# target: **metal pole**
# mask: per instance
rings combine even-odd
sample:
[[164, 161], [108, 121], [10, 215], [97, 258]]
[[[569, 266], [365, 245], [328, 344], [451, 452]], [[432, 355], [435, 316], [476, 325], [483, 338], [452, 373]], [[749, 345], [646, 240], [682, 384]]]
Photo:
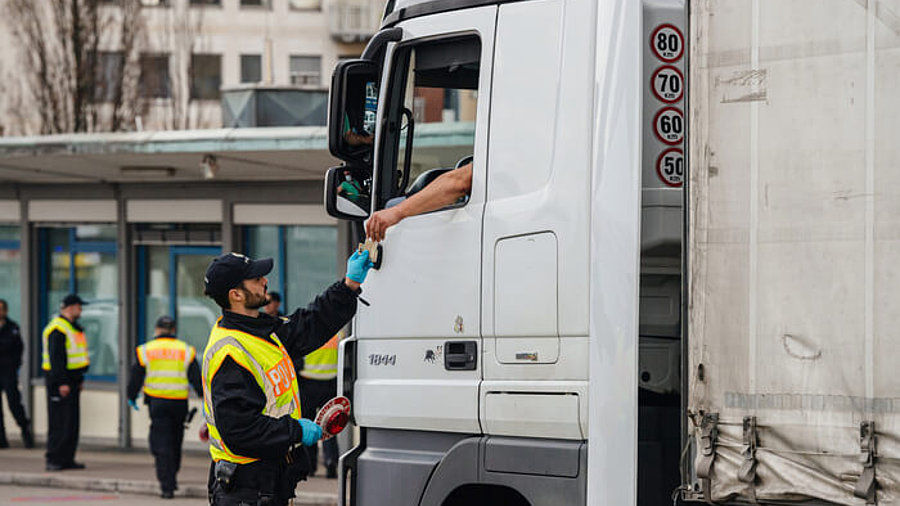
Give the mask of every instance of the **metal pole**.
[[135, 345], [135, 341], [132, 323], [132, 318], [135, 306], [134, 300], [138, 297], [134, 292], [136, 274], [131, 267], [133, 251], [130, 239], [130, 233], [127, 221], [126, 203], [119, 189], [116, 187], [117, 213], [117, 243], [118, 253], [117, 258], [119, 278], [119, 292], [118, 297], [119, 319], [118, 385], [119, 400], [118, 404], [119, 414], [119, 446], [123, 448], [130, 448], [132, 444], [131, 437], [131, 415], [127, 400], [127, 383], [130, 370], [130, 357]]
[[19, 383], [23, 390], [23, 399], [26, 411], [29, 417], [32, 433], [34, 433], [33, 392], [31, 381], [34, 350], [40, 348], [34, 345], [35, 337], [32, 331], [38, 324], [34, 309], [36, 305], [31, 302], [37, 299], [33, 289], [37, 262], [34, 260], [31, 230], [29, 226], [27, 200], [20, 195], [20, 291], [21, 311], [19, 319], [20, 329], [24, 344], [24, 359], [19, 378]]

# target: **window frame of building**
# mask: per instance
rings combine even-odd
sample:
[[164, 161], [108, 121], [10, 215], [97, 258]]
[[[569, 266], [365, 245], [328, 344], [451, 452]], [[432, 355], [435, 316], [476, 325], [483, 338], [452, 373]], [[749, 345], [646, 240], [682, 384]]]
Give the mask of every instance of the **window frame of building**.
[[[240, 68], [240, 83], [242, 84], [262, 82], [262, 54], [239, 54]], [[251, 79], [247, 77], [246, 72], [248, 69], [246, 62], [250, 61], [255, 58], [257, 67], [257, 79]]]
[[[170, 99], [172, 95], [170, 64], [170, 55], [167, 53], [141, 53], [139, 59], [139, 97], [146, 99]], [[145, 70], [158, 71], [162, 71], [164, 81], [160, 87], [160, 83], [156, 83], [156, 86], [148, 91], [147, 78], [145, 78]], [[154, 60], [159, 68], [150, 68], [146, 65]], [[164, 61], [164, 65], [160, 63]]]
[[261, 9], [268, 10], [272, 8], [272, 0], [240, 0], [239, 5], [240, 9]]
[[[322, 55], [313, 55], [291, 54], [289, 57], [289, 77], [291, 85], [304, 88], [322, 88]], [[307, 69], [295, 70], [294, 62], [300, 62], [303, 61], [310, 63], [315, 62], [317, 67], [316, 70]]]
[[[50, 300], [50, 286], [53, 279], [52, 252], [67, 256], [67, 273], [65, 293], [80, 293], [77, 269], [77, 256], [85, 254], [111, 255], [116, 266], [114, 283], [116, 295], [114, 300], [100, 300], [118, 310], [121, 296], [118, 292], [118, 266], [117, 262], [119, 253], [116, 241], [107, 237], [100, 240], [88, 240], [78, 239], [78, 227], [92, 227], [115, 228], [116, 224], [104, 223], [102, 224], [74, 224], [63, 226], [40, 226], [36, 228], [38, 240], [38, 293], [40, 294], [38, 306], [38, 329], [35, 335], [39, 336], [50, 319], [58, 310], [58, 300]], [[112, 327], [108, 332], [112, 337], [107, 344], [111, 344], [112, 369], [114, 374], [96, 374], [98, 364], [95, 358], [97, 351], [90, 343], [101, 337], [86, 329], [86, 334], [89, 344], [89, 352], [94, 363], [85, 378], [91, 381], [113, 383], [118, 380], [118, 363], [121, 351], [118, 344], [119, 326], [119, 318], [117, 312], [111, 320]], [[50, 252], [50, 233], [54, 230], [67, 230], [66, 248], [57, 248]], [[42, 339], [39, 339], [32, 358], [34, 366], [32, 369], [34, 377], [41, 377], [44, 373], [41, 367], [43, 348]], [[86, 309], [91, 307], [92, 298], [82, 297], [89, 303]], [[82, 317], [79, 322], [84, 324], [86, 318]], [[95, 302], [95, 308], [100, 306]]]
[[6, 286], [0, 286], [0, 298], [4, 299], [8, 305], [8, 317], [16, 322], [21, 323], [21, 309], [20, 305], [21, 293], [20, 284], [22, 259], [21, 258], [21, 230], [20, 226], [16, 224], [0, 223], [0, 228], [5, 232], [12, 232], [9, 234], [3, 233], [0, 237], [0, 262], [4, 256], [8, 255], [18, 257], [13, 261], [17, 264], [16, 271], [19, 279], [10, 279], [11, 283], [8, 285], [11, 289], [8, 293], [3, 291]]
[[290, 11], [322, 11], [322, 0], [288, 0], [288, 7]]
[[[337, 253], [338, 243], [338, 225], [314, 224], [300, 224], [298, 225], [243, 225], [241, 230], [244, 249], [250, 257], [271, 257], [275, 260], [273, 270], [269, 277], [269, 290], [279, 292], [282, 298], [282, 311], [288, 314], [298, 307], [306, 307], [314, 297], [340, 278]], [[308, 290], [302, 290], [303, 296], [294, 292], [298, 289], [298, 285], [306, 285], [303, 266], [312, 263], [307, 259], [298, 256], [300, 252], [291, 251], [297, 246], [288, 235], [312, 230], [327, 231], [330, 236], [328, 248], [329, 255], [318, 259], [329, 264], [327, 280], [324, 278], [315, 286]], [[268, 233], [273, 240], [253, 241], [253, 231]], [[258, 247], [261, 242], [265, 244], [275, 244], [274, 248], [262, 250]], [[326, 272], [325, 269], [314, 269], [315, 272]]]
[[222, 0], [189, 0], [189, 7], [198, 7], [202, 8], [207, 7], [213, 7], [222, 8]]
[[[190, 98], [193, 100], [213, 100], [217, 101], [221, 99], [222, 76], [222, 55], [211, 53], [193, 53], [191, 56], [190, 71]], [[199, 60], [206, 58], [215, 59], [216, 63], [214, 66], [217, 70], [217, 74], [209, 76], [197, 76], [200, 69]], [[198, 78], [208, 79], [216, 83], [202, 88], [198, 87]]]
[[[99, 51], [88, 56], [95, 59], [99, 56], [100, 61], [95, 65], [90, 66], [96, 70], [94, 83], [93, 103], [110, 103], [116, 100], [116, 90], [115, 86], [122, 82], [122, 75], [125, 65], [125, 56], [123, 51]], [[108, 82], [112, 82], [114, 86], [107, 86]]]

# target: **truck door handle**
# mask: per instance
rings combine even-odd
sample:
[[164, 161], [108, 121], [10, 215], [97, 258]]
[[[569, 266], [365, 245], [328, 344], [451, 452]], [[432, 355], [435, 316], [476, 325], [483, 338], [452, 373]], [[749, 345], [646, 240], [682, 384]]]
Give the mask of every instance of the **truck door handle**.
[[444, 364], [446, 370], [476, 370], [477, 366], [477, 343], [474, 341], [447, 341], [444, 345]]

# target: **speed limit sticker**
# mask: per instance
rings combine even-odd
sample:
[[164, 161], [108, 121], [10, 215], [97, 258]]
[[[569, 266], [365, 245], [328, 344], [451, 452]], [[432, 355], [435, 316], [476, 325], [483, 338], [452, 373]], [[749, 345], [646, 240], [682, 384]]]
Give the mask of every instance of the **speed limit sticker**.
[[655, 28], [652, 33], [650, 43], [654, 53], [659, 59], [665, 62], [670, 63], [676, 62], [682, 57], [684, 50], [684, 37], [680, 30], [672, 24], [663, 24]]
[[678, 145], [683, 141], [685, 128], [683, 112], [678, 108], [669, 106], [662, 109], [656, 114], [653, 121], [655, 134], [660, 141], [666, 144], [673, 145]]
[[671, 187], [682, 187], [684, 178], [684, 155], [682, 149], [678, 148], [670, 148], [662, 153], [657, 160], [656, 167], [657, 174], [663, 183]]
[[684, 91], [684, 77], [680, 70], [668, 64], [657, 69], [653, 74], [650, 83], [654, 94], [658, 100], [668, 103], [674, 103], [678, 101], [682, 98]]

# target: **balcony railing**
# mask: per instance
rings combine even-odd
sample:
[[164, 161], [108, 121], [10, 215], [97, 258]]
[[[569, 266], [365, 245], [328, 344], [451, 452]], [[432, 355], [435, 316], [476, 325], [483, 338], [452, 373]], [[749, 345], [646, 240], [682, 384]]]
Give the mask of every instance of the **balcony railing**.
[[368, 40], [378, 31], [381, 11], [378, 3], [371, 0], [358, 0], [353, 2], [341, 1], [333, 1], [327, 6], [329, 28], [332, 38], [344, 43], [363, 42]]

